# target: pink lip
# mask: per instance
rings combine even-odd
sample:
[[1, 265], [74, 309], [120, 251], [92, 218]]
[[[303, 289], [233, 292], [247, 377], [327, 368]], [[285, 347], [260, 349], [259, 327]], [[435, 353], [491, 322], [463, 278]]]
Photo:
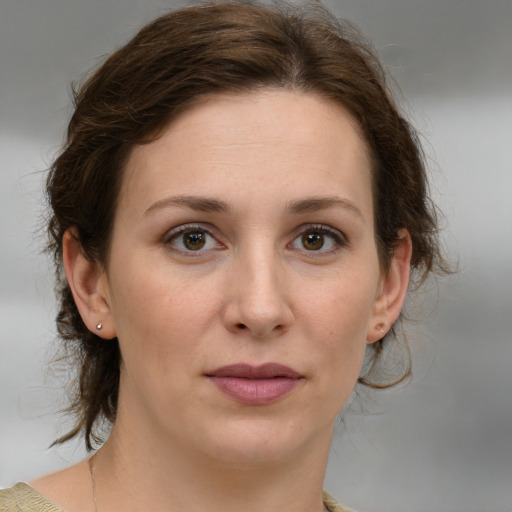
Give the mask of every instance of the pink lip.
[[275, 363], [269, 363], [259, 366], [253, 366], [246, 364], [238, 364], [226, 366], [215, 370], [207, 375], [220, 391], [241, 403], [251, 405], [265, 405], [276, 401], [290, 393], [303, 379], [299, 373], [288, 367]]

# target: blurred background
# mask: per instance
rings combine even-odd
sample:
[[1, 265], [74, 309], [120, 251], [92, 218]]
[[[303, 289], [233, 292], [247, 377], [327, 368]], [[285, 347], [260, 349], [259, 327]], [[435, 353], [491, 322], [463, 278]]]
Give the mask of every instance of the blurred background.
[[[434, 196], [446, 215], [444, 238], [448, 253], [459, 261], [461, 271], [457, 277], [441, 281], [424, 296], [424, 320], [410, 327], [415, 373], [412, 383], [398, 390], [379, 392], [356, 399], [336, 432], [325, 486], [342, 502], [360, 512], [506, 512], [512, 510], [512, 248], [512, 2], [508, 0], [333, 0], [325, 2], [335, 13], [356, 23], [373, 41], [387, 69], [394, 76], [403, 109], [424, 137], [434, 186]], [[63, 467], [85, 456], [80, 442], [56, 450], [47, 447], [66, 426], [57, 412], [66, 402], [58, 379], [66, 379], [47, 366], [55, 354], [54, 309], [51, 272], [42, 253], [43, 174], [59, 148], [71, 111], [69, 82], [80, 79], [114, 49], [128, 40], [142, 24], [184, 2], [157, 0], [0, 0], [0, 216], [1, 234], [0, 307], [0, 487]]]

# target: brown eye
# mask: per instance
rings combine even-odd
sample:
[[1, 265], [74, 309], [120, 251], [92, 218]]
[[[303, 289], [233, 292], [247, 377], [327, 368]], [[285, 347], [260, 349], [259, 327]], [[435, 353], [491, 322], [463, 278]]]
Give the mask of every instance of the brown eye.
[[198, 231], [191, 231], [193, 232], [183, 233], [183, 243], [186, 248], [190, 250], [195, 251], [202, 249], [206, 244], [206, 237], [204, 232]]
[[289, 247], [295, 250], [302, 251], [308, 253], [312, 253], [316, 252], [318, 256], [331, 254], [335, 252], [339, 249], [348, 245], [347, 240], [343, 233], [338, 230], [325, 225], [311, 225], [304, 229], [300, 235], [290, 242]]
[[324, 245], [324, 236], [322, 233], [314, 232], [307, 232], [302, 235], [302, 244], [305, 249], [313, 251], [320, 250]]
[[175, 232], [170, 234], [165, 243], [179, 250], [179, 251], [191, 253], [192, 252], [202, 252], [221, 247], [213, 235], [206, 230], [199, 227], [191, 226], [181, 226], [175, 230]]

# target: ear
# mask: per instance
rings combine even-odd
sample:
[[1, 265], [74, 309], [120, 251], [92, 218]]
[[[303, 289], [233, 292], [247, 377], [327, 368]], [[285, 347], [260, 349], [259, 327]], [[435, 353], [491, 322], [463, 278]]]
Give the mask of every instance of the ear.
[[378, 294], [373, 306], [373, 312], [371, 322], [368, 327], [367, 338], [367, 343], [373, 343], [383, 338], [387, 333], [400, 314], [408, 289], [410, 274], [410, 263], [412, 252], [412, 244], [410, 236], [407, 230], [404, 229], [399, 232], [399, 237], [400, 241], [395, 249], [388, 272], [382, 276]]
[[85, 255], [75, 230], [69, 228], [63, 236], [63, 264], [68, 283], [71, 289], [75, 303], [85, 324], [90, 331], [107, 340], [117, 336], [111, 310], [107, 278], [104, 269], [99, 262], [88, 259]]

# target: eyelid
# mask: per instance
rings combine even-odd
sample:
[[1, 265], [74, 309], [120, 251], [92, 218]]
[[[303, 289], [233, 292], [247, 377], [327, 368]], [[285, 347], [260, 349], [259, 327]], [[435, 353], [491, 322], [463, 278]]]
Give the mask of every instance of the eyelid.
[[[169, 246], [173, 252], [189, 257], [199, 257], [204, 256], [214, 250], [225, 249], [226, 246], [217, 230], [207, 223], [196, 222], [179, 225], [167, 231], [162, 238], [163, 243]], [[295, 229], [292, 234], [293, 238], [286, 246], [293, 250], [301, 252], [312, 258], [330, 255], [345, 247], [349, 246], [349, 242], [346, 235], [340, 230], [328, 225], [320, 223], [313, 223], [309, 224], [304, 224]], [[195, 251], [182, 249], [170, 243], [182, 234], [194, 231], [201, 231], [212, 237], [216, 243], [216, 247], [199, 250]], [[293, 245], [298, 238], [309, 232], [319, 233], [329, 236], [334, 244], [334, 247], [328, 249], [310, 250], [303, 248], [294, 248]]]
[[207, 224], [192, 222], [194, 223], [187, 223], [181, 224], [170, 229], [166, 231], [163, 237], [164, 241], [167, 241], [173, 237], [187, 231], [191, 231], [195, 230], [207, 232], [213, 236], [212, 230]]
[[301, 250], [310, 257], [322, 256], [332, 254], [344, 247], [348, 247], [349, 243], [346, 235], [342, 231], [325, 224], [304, 224], [295, 230], [292, 241], [288, 245], [292, 244], [300, 237], [309, 232], [314, 232], [326, 235], [331, 236], [335, 244], [333, 249], [324, 250], [320, 249], [316, 251], [304, 249]]
[[[220, 241], [217, 232], [212, 227], [207, 224], [199, 223], [186, 223], [175, 227], [167, 231], [162, 238], [163, 243], [169, 246], [172, 251], [188, 257], [198, 257], [203, 256], [213, 250], [224, 248], [224, 244]], [[182, 234], [195, 231], [199, 231], [204, 232], [215, 240], [217, 247], [208, 249], [194, 251], [192, 250], [185, 250], [171, 244], [171, 242]]]

